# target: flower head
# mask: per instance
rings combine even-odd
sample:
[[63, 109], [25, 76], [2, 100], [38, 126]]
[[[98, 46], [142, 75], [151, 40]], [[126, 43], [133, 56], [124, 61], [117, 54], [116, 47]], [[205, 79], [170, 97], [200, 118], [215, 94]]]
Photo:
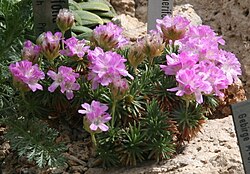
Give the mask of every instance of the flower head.
[[167, 63], [167, 65], [160, 65], [160, 66], [167, 76], [168, 75], [176, 75], [177, 72], [181, 69], [190, 68], [194, 66], [198, 61], [198, 56], [189, 52], [181, 52], [181, 53], [177, 55], [174, 53], [173, 53], [169, 56], [170, 55], [166, 55]]
[[156, 27], [158, 31], [159, 32], [160, 32], [165, 40], [171, 40], [173, 41], [181, 39], [184, 37], [185, 33], [190, 22], [185, 18], [180, 16], [178, 16], [172, 17], [167, 15], [161, 20], [162, 19], [157, 19], [156, 21], [157, 23]]
[[[86, 120], [88, 123], [89, 127], [92, 131], [96, 131], [99, 129], [102, 131], [106, 131], [110, 128], [108, 126], [104, 124], [104, 123], [108, 122], [111, 118], [111, 116], [107, 113], [105, 112], [109, 109], [108, 108], [106, 105], [94, 100], [93, 100], [90, 105], [87, 103], [85, 103], [81, 105], [84, 110], [78, 110], [78, 112], [82, 114], [86, 114]], [[88, 128], [84, 128], [87, 129], [88, 131]]]
[[34, 64], [37, 63], [41, 48], [40, 50], [40, 46], [36, 45], [35, 45], [29, 40], [28, 40], [24, 42], [24, 46], [21, 53], [22, 55], [22, 59], [24, 59], [30, 61]]
[[118, 77], [124, 77], [129, 76], [132, 80], [133, 78], [128, 72], [125, 65], [126, 59], [125, 59], [120, 55], [114, 52], [108, 51], [109, 52], [104, 52], [98, 48], [97, 48], [93, 51], [89, 51], [89, 55], [88, 55], [91, 65], [90, 63], [89, 69], [91, 70], [89, 74], [88, 79], [92, 81], [92, 85], [93, 89], [95, 89], [99, 86], [97, 85], [100, 84], [103, 86], [108, 86], [109, 84], [113, 84], [118, 83], [114, 80]]
[[229, 84], [231, 84], [235, 82], [238, 82], [239, 80], [238, 76], [241, 75], [242, 75], [241, 66], [240, 62], [239, 61], [236, 56], [232, 53], [225, 51], [221, 50], [220, 53], [220, 57], [218, 61], [221, 63], [218, 65], [225, 74], [229, 82]]
[[93, 30], [93, 38], [97, 46], [98, 46], [102, 48], [107, 51], [112, 49], [115, 48], [119, 48], [127, 44], [128, 42], [128, 41], [124, 36], [123, 38], [122, 33], [123, 29], [116, 25], [111, 22], [110, 22], [105, 25], [101, 25], [97, 27]]
[[209, 94], [212, 92], [212, 88], [211, 84], [207, 81], [206, 80], [202, 75], [198, 75], [195, 70], [196, 69], [181, 69], [181, 70], [177, 72], [176, 79], [179, 84], [178, 87], [177, 87], [170, 89], [167, 90], [171, 91], [177, 91], [176, 95], [178, 96], [189, 95], [194, 95], [198, 103], [202, 103], [203, 102], [202, 93]]
[[83, 38], [83, 40], [78, 40], [77, 38], [73, 37], [70, 38], [65, 41], [62, 41], [65, 43], [66, 47], [66, 49], [65, 50], [61, 50], [60, 53], [66, 56], [72, 57], [76, 57], [81, 58], [87, 53], [90, 47], [91, 46], [86, 46], [86, 42]]
[[67, 31], [68, 30], [73, 26], [74, 22], [74, 16], [72, 12], [71, 12], [67, 9], [60, 9], [56, 19], [56, 22], [59, 29], [63, 32]]
[[73, 92], [73, 90], [78, 90], [80, 89], [80, 85], [76, 82], [76, 78], [80, 77], [79, 76], [79, 74], [74, 72], [72, 68], [64, 66], [60, 66], [58, 69], [58, 73], [56, 73], [53, 71], [49, 70], [47, 74], [50, 77], [55, 81], [50, 85], [48, 89], [50, 92], [54, 92], [57, 87], [60, 86], [61, 88], [61, 92], [64, 93], [66, 92], [66, 96], [68, 100], [72, 99], [74, 97]]
[[33, 63], [27, 60], [23, 60], [18, 62], [17, 62], [10, 65], [9, 67], [10, 71], [12, 74], [15, 82], [18, 88], [19, 88], [22, 90], [25, 86], [32, 90], [34, 92], [37, 90], [43, 90], [43, 89], [42, 85], [38, 84], [38, 81], [42, 79], [44, 79], [45, 75], [39, 68], [37, 64], [33, 65], [31, 64]]
[[57, 31], [54, 35], [49, 31], [45, 33], [43, 33], [38, 37], [37, 42], [38, 44], [41, 48], [41, 52], [49, 61], [53, 61], [55, 58], [59, 56], [60, 42], [62, 35], [62, 33], [58, 32]]

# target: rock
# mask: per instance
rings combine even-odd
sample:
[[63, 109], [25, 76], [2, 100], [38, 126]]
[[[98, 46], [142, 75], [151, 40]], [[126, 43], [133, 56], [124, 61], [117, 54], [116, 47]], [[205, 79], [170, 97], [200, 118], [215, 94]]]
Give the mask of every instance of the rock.
[[116, 10], [117, 14], [126, 14], [134, 17], [135, 15], [135, 4], [134, 0], [112, 0], [110, 1], [115, 10]]
[[158, 174], [162, 173], [173, 174], [179, 173], [177, 174], [216, 174], [220, 173], [231, 174], [244, 174], [244, 172], [241, 158], [239, 148], [237, 144], [237, 138], [231, 134], [235, 134], [232, 116], [227, 117], [222, 119], [209, 120], [205, 123], [201, 133], [193, 140], [186, 144], [186, 148], [184, 149], [183, 153], [179, 154], [174, 158], [164, 161], [162, 165], [150, 164], [145, 164], [141, 167], [137, 167], [130, 169], [123, 168], [115, 169], [109, 172], [109, 174], [128, 174], [126, 173], [134, 174]]
[[124, 29], [123, 33], [125, 37], [130, 38], [131, 41], [135, 41], [136, 40], [140, 37], [145, 35], [147, 31], [146, 24], [143, 24], [145, 23], [139, 21], [137, 18], [129, 16], [129, 15], [122, 14], [112, 19], [112, 21]]
[[71, 166], [69, 170], [70, 173], [76, 173], [74, 174], [79, 173], [79, 174], [83, 173], [88, 170], [88, 168], [83, 166]]
[[138, 20], [143, 22], [146, 23], [147, 23], [147, 2], [149, 1], [145, 0], [135, 0], [135, 7], [136, 9], [135, 16]]
[[200, 25], [202, 24], [202, 20], [201, 19], [194, 10], [192, 5], [188, 4], [184, 4], [184, 5], [175, 6], [173, 10], [173, 16], [175, 16], [179, 15], [185, 17], [189, 20], [190, 20], [192, 25]]
[[84, 173], [87, 174], [107, 174], [105, 170], [101, 168], [90, 168]]
[[80, 165], [85, 167], [86, 165], [87, 167], [87, 163], [85, 161], [81, 160], [74, 156], [67, 153], [64, 154], [64, 155], [68, 160], [69, 165], [72, 166], [76, 166], [80, 164]]
[[219, 105], [216, 109], [214, 113], [210, 116], [207, 117], [211, 118], [222, 118], [232, 114], [231, 108], [231, 104], [234, 104], [239, 102], [244, 101], [247, 99], [246, 96], [245, 89], [244, 91], [243, 85], [241, 81], [237, 82], [239, 83], [235, 83], [229, 86], [230, 87], [222, 92], [225, 94], [225, 97], [219, 99]]

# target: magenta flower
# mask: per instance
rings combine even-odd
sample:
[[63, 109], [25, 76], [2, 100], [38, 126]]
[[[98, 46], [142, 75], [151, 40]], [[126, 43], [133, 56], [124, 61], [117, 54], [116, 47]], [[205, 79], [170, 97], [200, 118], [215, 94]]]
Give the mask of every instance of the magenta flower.
[[105, 25], [101, 25], [97, 27], [93, 30], [93, 38], [97, 45], [98, 46], [99, 46], [105, 50], [110, 50], [113, 48], [118, 48], [122, 47], [127, 44], [128, 44], [128, 40], [124, 37], [123, 38], [122, 33], [123, 29], [116, 25], [111, 22], [110, 22]]
[[88, 56], [91, 64], [90, 63], [89, 69], [91, 70], [87, 79], [92, 81], [92, 88], [95, 89], [99, 86], [97, 85], [100, 84], [103, 86], [107, 86], [110, 84], [114, 84], [116, 87], [116, 83], [118, 83], [114, 80], [118, 77], [124, 77], [129, 76], [132, 80], [133, 78], [128, 72], [124, 63], [126, 60], [120, 55], [114, 52], [109, 51], [105, 53], [98, 48], [97, 47], [94, 51], [90, 51]]
[[83, 38], [83, 40], [78, 40], [77, 38], [73, 37], [70, 38], [65, 41], [62, 41], [65, 43], [66, 47], [66, 49], [65, 50], [61, 50], [60, 53], [63, 55], [71, 57], [76, 56], [79, 58], [82, 58], [88, 51], [90, 47], [91, 46], [86, 46], [86, 42]]
[[162, 19], [157, 19], [156, 22], [157, 22], [156, 27], [157, 29], [161, 34], [165, 40], [171, 40], [173, 41], [181, 39], [184, 37], [185, 33], [190, 22], [185, 18], [180, 16], [170, 17], [172, 16], [166, 16]]
[[87, 103], [85, 103], [81, 105], [84, 110], [79, 110], [77, 111], [81, 114], [86, 114], [87, 121], [88, 121], [90, 126], [89, 127], [92, 131], [96, 131], [99, 129], [102, 131], [106, 131], [110, 128], [108, 126], [104, 124], [104, 123], [108, 122], [111, 118], [111, 116], [107, 113], [105, 112], [109, 109], [108, 108], [106, 105], [94, 100], [93, 100], [90, 105]]
[[64, 66], [60, 66], [58, 69], [58, 73], [56, 73], [53, 71], [49, 70], [47, 74], [50, 77], [55, 81], [48, 87], [48, 89], [50, 92], [54, 92], [57, 87], [60, 86], [61, 88], [61, 92], [64, 93], [66, 92], [66, 96], [68, 100], [72, 99], [74, 96], [73, 92], [74, 90], [78, 90], [80, 89], [80, 85], [76, 82], [76, 78], [80, 77], [79, 76], [79, 74], [74, 72], [72, 68]]
[[12, 73], [14, 80], [15, 81], [18, 83], [25, 84], [34, 92], [37, 90], [43, 90], [43, 89], [42, 85], [38, 84], [38, 81], [42, 79], [44, 79], [45, 75], [39, 68], [37, 64], [33, 65], [31, 64], [33, 63], [27, 60], [23, 60], [12, 64], [10, 64], [9, 68], [11, 73]]
[[40, 46], [36, 45], [35, 45], [29, 40], [28, 40], [24, 42], [24, 46], [21, 53], [22, 55], [22, 59], [30, 61], [33, 63], [37, 63], [41, 48], [40, 50]]
[[59, 56], [60, 42], [62, 35], [62, 33], [61, 32], [57, 32], [53, 35], [50, 31], [47, 32], [40, 35], [37, 41], [38, 45], [40, 45], [41, 49], [41, 53], [50, 61], [52, 61], [57, 57]]

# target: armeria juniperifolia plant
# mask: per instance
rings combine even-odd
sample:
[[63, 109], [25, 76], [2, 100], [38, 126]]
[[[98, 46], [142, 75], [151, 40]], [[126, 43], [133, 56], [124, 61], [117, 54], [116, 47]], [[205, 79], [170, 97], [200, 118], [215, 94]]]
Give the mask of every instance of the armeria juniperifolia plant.
[[[53, 33], [49, 31], [42, 34], [37, 41], [37, 45], [30, 41], [26, 41], [22, 52], [23, 60], [11, 64], [10, 68], [15, 86], [26, 96], [31, 98], [37, 95], [51, 99], [43, 101], [42, 106], [59, 115], [58, 121], [63, 117], [70, 118], [76, 118], [82, 121], [82, 126], [90, 135], [95, 154], [101, 159], [105, 167], [122, 164], [127, 165], [134, 165], [146, 159], [155, 159], [159, 161], [163, 159], [171, 158], [177, 148], [185, 141], [189, 141], [197, 135], [206, 119], [204, 113], [205, 97], [220, 98], [224, 96], [223, 90], [239, 80], [241, 73], [241, 66], [235, 55], [220, 48], [226, 42], [209, 27], [204, 25], [194, 26], [185, 18], [180, 16], [173, 17], [167, 16], [162, 19], [157, 20], [156, 28], [143, 37], [132, 43], [122, 35], [122, 28], [110, 22], [105, 25], [100, 25], [93, 30], [93, 35], [90, 41], [74, 37], [64, 38], [64, 34], [73, 24], [73, 18], [69, 10], [60, 10], [57, 20], [61, 32]], [[33, 92], [32, 96], [26, 94]]]

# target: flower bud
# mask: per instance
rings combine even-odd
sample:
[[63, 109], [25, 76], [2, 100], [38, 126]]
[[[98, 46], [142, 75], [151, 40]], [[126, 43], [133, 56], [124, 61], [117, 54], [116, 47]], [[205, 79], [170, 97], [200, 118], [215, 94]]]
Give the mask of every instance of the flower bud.
[[143, 45], [139, 44], [134, 44], [129, 47], [128, 56], [129, 63], [132, 65], [135, 70], [136, 70], [139, 64], [143, 62], [143, 61], [146, 57], [145, 51], [144, 53], [143, 50]]
[[101, 25], [97, 27], [93, 30], [93, 38], [96, 45], [102, 48], [106, 51], [112, 50], [114, 48], [120, 48], [127, 44], [128, 42], [128, 40], [122, 35], [123, 29], [116, 25], [111, 22], [110, 22], [105, 25]]
[[166, 39], [166, 41], [173, 40], [171, 41], [179, 40], [183, 38], [186, 32], [187, 26], [188, 26], [190, 22], [185, 18], [180, 16], [173, 17], [169, 16], [165, 16], [162, 20], [158, 19], [157, 21], [157, 25], [156, 26], [157, 30], [161, 33], [165, 41]]
[[28, 40], [24, 42], [24, 46], [21, 53], [22, 54], [22, 58], [23, 60], [27, 60], [33, 63], [33, 64], [37, 63], [40, 52], [40, 47], [38, 45], [34, 45], [31, 41]]
[[74, 16], [72, 12], [71, 12], [67, 9], [60, 9], [60, 10], [57, 16], [56, 21], [58, 27], [63, 33], [68, 30], [73, 26], [74, 22]]
[[142, 52], [146, 54], [148, 58], [150, 63], [152, 64], [153, 58], [161, 55], [164, 49], [165, 45], [163, 41], [163, 39], [160, 34], [152, 30], [150, 33], [151, 34], [146, 35], [144, 38], [139, 41], [139, 44], [141, 44], [143, 48], [142, 47]]

